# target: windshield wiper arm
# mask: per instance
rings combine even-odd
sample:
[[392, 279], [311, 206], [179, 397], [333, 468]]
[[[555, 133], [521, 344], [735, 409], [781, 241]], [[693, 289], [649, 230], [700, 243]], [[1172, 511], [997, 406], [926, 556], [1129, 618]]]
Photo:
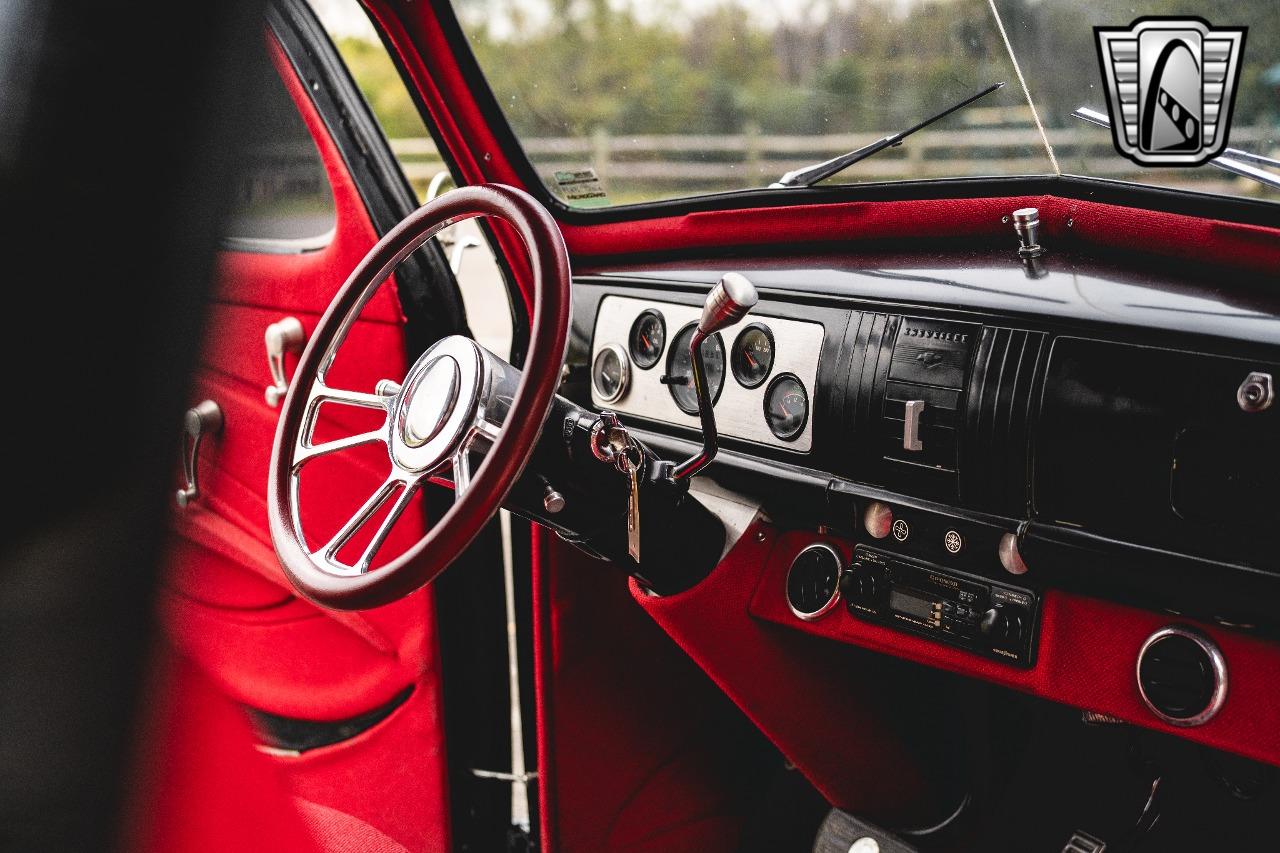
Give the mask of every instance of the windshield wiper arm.
[[[1280, 160], [1234, 148], [1227, 147], [1223, 154], [1208, 161], [1209, 164], [1230, 173], [1249, 178], [1266, 186], [1280, 189], [1280, 175], [1257, 167], [1262, 166], [1280, 167]], [[1112, 126], [1108, 115], [1092, 108], [1082, 106], [1073, 111], [1072, 116], [1107, 129]]]
[[820, 163], [789, 172], [769, 186], [774, 189], [811, 186], [885, 149], [899, 145], [905, 138], [1004, 86], [1004, 81], [994, 84], [952, 105], [935, 115], [905, 130], [892, 134], [853, 151]]

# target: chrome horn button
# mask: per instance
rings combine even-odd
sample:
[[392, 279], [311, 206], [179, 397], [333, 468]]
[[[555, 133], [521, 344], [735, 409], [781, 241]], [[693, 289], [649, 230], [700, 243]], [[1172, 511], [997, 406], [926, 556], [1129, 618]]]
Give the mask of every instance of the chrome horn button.
[[420, 379], [404, 398], [403, 404], [405, 409], [403, 441], [409, 447], [416, 448], [425, 444], [439, 433], [453, 409], [457, 397], [460, 373], [457, 361], [452, 356], [444, 355], [429, 364]]
[[393, 463], [404, 472], [415, 475], [429, 472], [446, 463], [457, 453], [472, 426], [484, 382], [481, 352], [475, 342], [460, 336], [451, 336], [436, 343], [421, 356], [410, 371], [391, 405], [392, 416], [389, 420], [388, 446]]

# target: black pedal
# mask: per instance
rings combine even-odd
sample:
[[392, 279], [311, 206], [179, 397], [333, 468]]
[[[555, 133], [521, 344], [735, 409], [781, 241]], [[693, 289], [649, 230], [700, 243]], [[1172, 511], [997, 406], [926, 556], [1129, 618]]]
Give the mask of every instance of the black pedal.
[[815, 839], [812, 853], [919, 853], [918, 849], [906, 843], [888, 832], [838, 809], [833, 809], [823, 822]]

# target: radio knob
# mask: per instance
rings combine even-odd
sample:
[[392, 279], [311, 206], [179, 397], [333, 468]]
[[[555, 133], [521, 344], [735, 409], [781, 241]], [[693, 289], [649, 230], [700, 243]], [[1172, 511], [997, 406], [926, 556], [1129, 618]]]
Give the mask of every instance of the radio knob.
[[994, 641], [1001, 643], [1016, 643], [1021, 640], [1023, 629], [1023, 620], [1022, 615], [1007, 608], [993, 607], [984, 613], [979, 623], [979, 630]]
[[877, 567], [856, 566], [851, 570], [846, 572], [843, 576], [840, 583], [841, 593], [847, 601], [868, 606], [873, 606], [879, 597], [882, 570]]
[[1005, 640], [1008, 628], [1008, 619], [1000, 608], [991, 608], [984, 613], [979, 623], [979, 630], [985, 635], [995, 640]]

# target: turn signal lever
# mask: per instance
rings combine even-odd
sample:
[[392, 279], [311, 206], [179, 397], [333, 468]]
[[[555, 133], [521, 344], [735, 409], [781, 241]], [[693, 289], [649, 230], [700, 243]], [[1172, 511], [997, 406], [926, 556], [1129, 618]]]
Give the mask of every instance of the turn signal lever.
[[703, 447], [698, 453], [676, 466], [672, 474], [673, 479], [678, 481], [691, 477], [709, 464], [718, 453], [718, 436], [711, 395], [708, 386], [702, 343], [709, 337], [742, 319], [758, 303], [758, 294], [753, 284], [745, 276], [731, 272], [725, 274], [708, 294], [701, 318], [690, 343], [692, 372], [703, 435]]

